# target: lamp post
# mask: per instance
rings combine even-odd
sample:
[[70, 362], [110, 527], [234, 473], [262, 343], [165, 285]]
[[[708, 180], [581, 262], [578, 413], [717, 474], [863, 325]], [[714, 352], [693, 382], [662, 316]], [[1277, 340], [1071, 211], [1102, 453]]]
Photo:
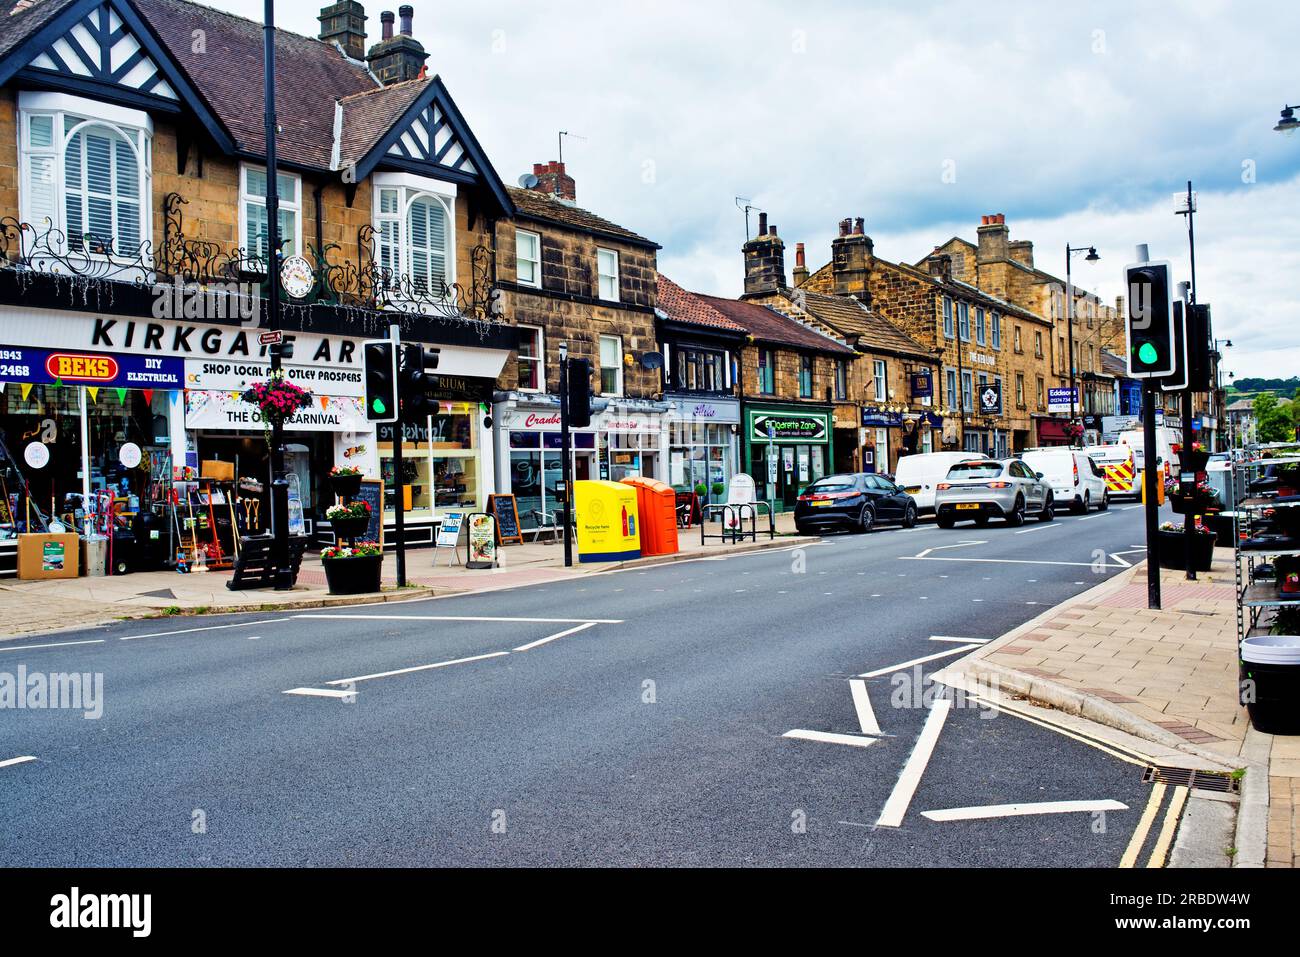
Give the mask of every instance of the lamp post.
[[1273, 129], [1277, 132], [1288, 134], [1294, 134], [1300, 127], [1300, 119], [1296, 119], [1295, 112], [1297, 108], [1287, 104], [1281, 112], [1281, 116], [1279, 122]]
[[1071, 397], [1071, 405], [1070, 418], [1072, 423], [1076, 417], [1076, 407], [1077, 403], [1073, 328], [1074, 318], [1072, 274], [1072, 259], [1075, 254], [1087, 252], [1086, 262], [1098, 262], [1100, 258], [1094, 246], [1082, 247], [1072, 247], [1067, 243], [1066, 249], [1067, 281], [1066, 286], [1068, 354], [1068, 385]]
[[[1221, 417], [1227, 421], [1226, 401], [1222, 408], [1217, 405], [1218, 397], [1223, 394], [1222, 373], [1222, 348], [1232, 348], [1234, 343], [1229, 339], [1213, 339], [1213, 355], [1215, 362], [1214, 368], [1215, 374], [1215, 390], [1211, 405], [1212, 409], [1215, 413], [1216, 422]], [[1227, 428], [1229, 432], [1228, 439], [1228, 447], [1232, 447], [1231, 430], [1231, 423], [1227, 422]]]
[[[264, 0], [263, 50], [264, 60], [264, 120], [266, 147], [266, 195], [267, 237], [266, 254], [267, 286], [266, 315], [268, 332], [278, 332], [280, 328], [280, 293], [277, 154], [276, 144], [274, 0]], [[270, 450], [271, 478], [271, 504], [273, 535], [272, 558], [276, 570], [275, 589], [283, 591], [292, 589], [294, 576], [289, 558], [288, 501], [288, 481], [285, 471], [283, 424], [279, 416], [272, 419]], [[278, 378], [282, 371], [282, 343], [274, 342], [269, 346], [271, 379]]]

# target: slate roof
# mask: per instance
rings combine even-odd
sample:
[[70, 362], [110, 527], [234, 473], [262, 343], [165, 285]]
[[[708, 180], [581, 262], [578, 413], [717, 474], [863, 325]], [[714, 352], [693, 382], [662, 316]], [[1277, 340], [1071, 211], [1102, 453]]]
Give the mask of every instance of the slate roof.
[[1119, 377], [1127, 377], [1128, 373], [1126, 360], [1122, 357], [1111, 353], [1103, 349], [1101, 352], [1101, 360], [1102, 370], [1106, 373]]
[[729, 319], [744, 328], [755, 340], [838, 356], [856, 356], [855, 350], [808, 326], [767, 307], [750, 302], [714, 297], [696, 293], [695, 295]]
[[32, 6], [16, 11], [11, 0], [0, 0], [0, 57], [4, 56], [32, 33], [47, 23], [77, 0], [40, 0]]
[[661, 274], [657, 274], [657, 305], [674, 322], [745, 335], [747, 331], [744, 327], [725, 316], [698, 296], [685, 290]]
[[909, 354], [929, 360], [934, 357], [924, 346], [851, 297], [831, 295], [802, 289], [792, 294], [796, 302], [801, 297], [805, 311], [826, 323], [841, 334], [858, 337], [860, 346], [866, 349], [875, 347], [895, 353]]
[[519, 217], [542, 221], [569, 227], [656, 249], [662, 248], [658, 243], [596, 215], [587, 210], [561, 202], [544, 193], [515, 187], [507, 187], [508, 195], [514, 203]]

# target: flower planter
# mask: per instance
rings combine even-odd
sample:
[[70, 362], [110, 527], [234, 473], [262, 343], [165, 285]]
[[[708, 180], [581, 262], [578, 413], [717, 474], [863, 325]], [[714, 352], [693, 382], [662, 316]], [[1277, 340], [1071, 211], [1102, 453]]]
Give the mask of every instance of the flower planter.
[[377, 593], [381, 591], [382, 568], [383, 560], [381, 555], [374, 556], [328, 559], [322, 561], [327, 581], [329, 593], [333, 595], [352, 595]]
[[1200, 473], [1205, 472], [1209, 461], [1210, 453], [1203, 451], [1195, 451], [1185, 449], [1178, 453], [1180, 472], [1189, 472]]
[[359, 475], [334, 475], [330, 476], [331, 487], [335, 495], [347, 499], [351, 499], [359, 493], [363, 476]]
[[338, 519], [331, 520], [331, 527], [338, 540], [351, 539], [364, 535], [368, 528], [370, 523], [369, 517]]
[[[1186, 570], [1185, 551], [1185, 534], [1181, 531], [1166, 531], [1162, 530], [1157, 532], [1160, 552], [1160, 563], [1162, 568], [1174, 570]], [[1200, 572], [1210, 572], [1216, 539], [1214, 534], [1197, 533], [1194, 537], [1193, 560], [1194, 570]]]
[[1278, 635], [1262, 635], [1246, 638], [1241, 647], [1241, 697], [1257, 730], [1268, 733], [1300, 734], [1300, 636]]

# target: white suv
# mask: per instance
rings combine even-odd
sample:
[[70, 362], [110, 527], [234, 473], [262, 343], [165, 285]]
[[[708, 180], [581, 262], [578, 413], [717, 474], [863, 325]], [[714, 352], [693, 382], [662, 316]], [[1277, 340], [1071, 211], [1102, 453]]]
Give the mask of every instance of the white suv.
[[1044, 476], [1044, 480], [1051, 485], [1058, 508], [1070, 507], [1075, 513], [1085, 513], [1094, 506], [1103, 511], [1109, 507], [1109, 495], [1104, 474], [1096, 462], [1081, 450], [1064, 447], [1027, 450], [1020, 457], [1030, 468]]

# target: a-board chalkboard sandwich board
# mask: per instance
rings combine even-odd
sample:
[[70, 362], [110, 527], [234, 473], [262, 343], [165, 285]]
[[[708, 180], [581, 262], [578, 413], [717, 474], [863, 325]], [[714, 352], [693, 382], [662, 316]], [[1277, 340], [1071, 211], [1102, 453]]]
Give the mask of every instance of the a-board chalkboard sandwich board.
[[523, 544], [524, 540], [520, 526], [516, 497], [512, 494], [495, 494], [488, 497], [488, 513], [496, 518], [498, 541], [501, 545], [513, 543]]
[[497, 567], [496, 552], [496, 521], [492, 515], [485, 513], [471, 513], [467, 518], [468, 531], [466, 568], [473, 570], [491, 569]]
[[383, 482], [373, 479], [366, 479], [361, 482], [361, 487], [354, 499], [366, 502], [370, 508], [370, 522], [362, 540], [376, 543], [383, 547]]

